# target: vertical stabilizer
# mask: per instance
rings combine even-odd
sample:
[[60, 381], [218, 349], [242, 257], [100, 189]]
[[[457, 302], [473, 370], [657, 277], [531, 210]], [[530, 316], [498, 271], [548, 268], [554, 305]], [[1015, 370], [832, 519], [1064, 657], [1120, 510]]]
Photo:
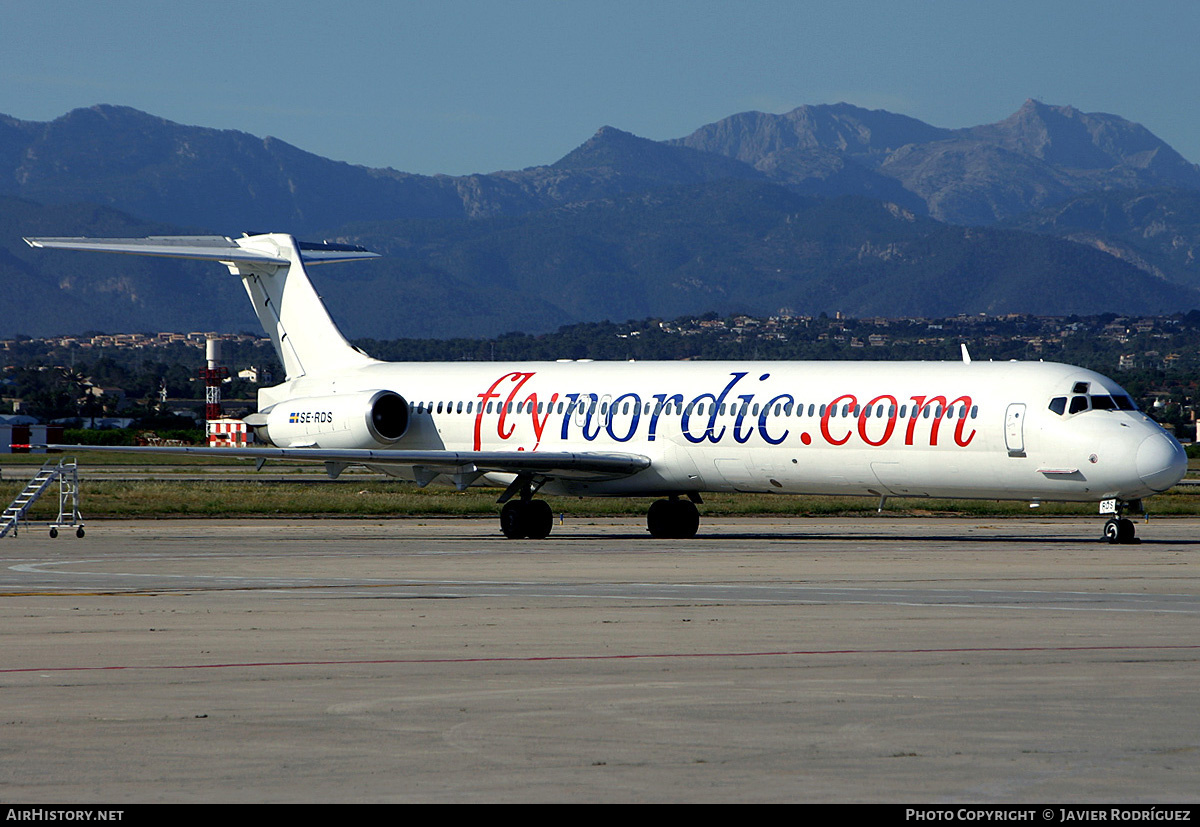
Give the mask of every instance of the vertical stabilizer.
[[364, 365], [373, 360], [348, 342], [336, 326], [313, 286], [305, 269], [305, 259], [318, 263], [355, 257], [347, 255], [335, 256], [340, 251], [328, 249], [329, 245], [311, 245], [314, 249], [303, 251], [294, 238], [285, 234], [248, 236], [235, 241], [244, 250], [264, 253], [289, 263], [246, 261], [226, 262], [231, 272], [240, 276], [264, 330], [271, 339], [289, 380], [306, 375], [326, 373]]

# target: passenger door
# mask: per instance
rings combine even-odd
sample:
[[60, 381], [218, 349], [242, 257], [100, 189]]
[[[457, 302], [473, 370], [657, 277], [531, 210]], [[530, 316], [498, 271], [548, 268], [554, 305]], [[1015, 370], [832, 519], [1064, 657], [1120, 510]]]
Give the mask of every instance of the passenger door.
[[1025, 456], [1023, 433], [1023, 428], [1026, 407], [1025, 403], [1012, 403], [1007, 406], [1005, 426], [1005, 443], [1010, 456]]

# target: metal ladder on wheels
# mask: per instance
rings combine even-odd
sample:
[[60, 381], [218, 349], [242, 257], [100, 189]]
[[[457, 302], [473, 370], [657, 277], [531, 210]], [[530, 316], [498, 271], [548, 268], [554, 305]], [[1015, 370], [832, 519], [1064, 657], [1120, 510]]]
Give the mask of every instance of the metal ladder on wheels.
[[57, 460], [49, 458], [31, 479], [25, 488], [4, 511], [0, 519], [0, 539], [10, 532], [17, 537], [19, 523], [24, 521], [25, 514], [42, 495], [57, 481], [59, 489], [59, 510], [55, 521], [50, 524], [50, 537], [57, 537], [59, 528], [75, 528], [77, 537], [84, 537], [84, 524], [79, 512], [78, 499], [78, 466], [75, 458]]

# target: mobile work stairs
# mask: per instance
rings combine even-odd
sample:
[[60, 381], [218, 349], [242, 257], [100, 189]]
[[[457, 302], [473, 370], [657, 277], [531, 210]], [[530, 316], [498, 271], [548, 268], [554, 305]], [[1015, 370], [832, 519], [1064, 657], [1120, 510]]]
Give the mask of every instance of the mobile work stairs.
[[49, 459], [31, 479], [26, 487], [5, 510], [0, 518], [0, 539], [10, 532], [17, 537], [18, 527], [33, 504], [58, 481], [59, 509], [57, 518], [49, 524], [49, 537], [56, 538], [60, 528], [75, 528], [77, 537], [84, 537], [84, 524], [79, 512], [78, 499], [78, 466], [75, 458], [65, 459]]

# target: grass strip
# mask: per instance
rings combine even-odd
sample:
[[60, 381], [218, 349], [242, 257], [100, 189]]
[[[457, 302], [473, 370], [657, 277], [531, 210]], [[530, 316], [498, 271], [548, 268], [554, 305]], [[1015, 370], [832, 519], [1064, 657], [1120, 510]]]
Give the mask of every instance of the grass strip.
[[[85, 519], [121, 518], [283, 516], [362, 517], [391, 516], [480, 516], [498, 514], [500, 489], [482, 488], [460, 493], [448, 487], [430, 486], [422, 490], [410, 483], [395, 481], [346, 480], [299, 483], [268, 481], [171, 481], [150, 479], [134, 481], [92, 481], [81, 484], [80, 507]], [[749, 494], [705, 494], [701, 512], [708, 516], [861, 516], [877, 512], [878, 500], [870, 497]], [[899, 515], [1017, 516], [1096, 515], [1096, 504], [1046, 503], [1034, 511], [1026, 502], [984, 500], [908, 499], [890, 497], [884, 513]], [[572, 516], [643, 516], [651, 498], [592, 498], [546, 497], [554, 513]], [[1200, 516], [1200, 489], [1180, 488], [1146, 501], [1152, 515]], [[57, 515], [57, 486], [44, 495], [28, 516], [29, 521], [45, 521]], [[0, 482], [0, 496], [7, 504], [24, 488], [21, 481]]]

